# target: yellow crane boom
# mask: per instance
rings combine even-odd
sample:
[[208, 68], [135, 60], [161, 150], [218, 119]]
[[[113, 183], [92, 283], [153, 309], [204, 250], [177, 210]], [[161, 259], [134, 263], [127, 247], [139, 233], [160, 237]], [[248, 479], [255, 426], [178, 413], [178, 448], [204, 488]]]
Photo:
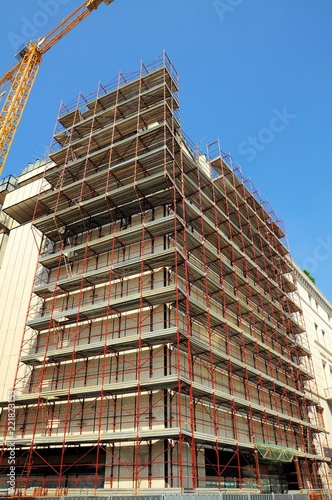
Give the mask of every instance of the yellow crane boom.
[[76, 9], [43, 38], [39, 39], [37, 43], [29, 42], [21, 49], [18, 55], [20, 59], [18, 63], [7, 71], [0, 79], [0, 99], [4, 94], [4, 89], [11, 83], [10, 89], [5, 98], [0, 115], [0, 176], [2, 172], [11, 146], [21, 118], [30, 93], [37, 75], [43, 55], [78, 24], [102, 3], [108, 5], [115, 0], [87, 0]]

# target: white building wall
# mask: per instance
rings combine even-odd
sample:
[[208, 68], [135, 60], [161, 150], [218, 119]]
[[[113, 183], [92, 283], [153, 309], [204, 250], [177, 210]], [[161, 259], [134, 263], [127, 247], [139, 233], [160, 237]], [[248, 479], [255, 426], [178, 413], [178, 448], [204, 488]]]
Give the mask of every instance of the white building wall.
[[332, 451], [332, 306], [307, 276], [297, 267], [298, 288], [301, 300], [306, 329], [308, 334], [309, 348], [311, 352], [315, 377], [318, 389], [318, 395], [320, 399], [323, 410], [323, 417], [328, 439], [328, 446]]
[[8, 391], [13, 385], [23, 333], [30, 299], [34, 276], [38, 258], [38, 249], [40, 242], [40, 238], [34, 229], [32, 231], [30, 223], [11, 230], [8, 239], [0, 271], [0, 371], [1, 375], [0, 380], [0, 400], [7, 400], [7, 395]]
[[[20, 350], [26, 321], [41, 242], [41, 237], [38, 231], [32, 228], [31, 223], [19, 224], [18, 219], [28, 220], [33, 213], [34, 203], [41, 189], [48, 189], [48, 183], [43, 182], [41, 177], [46, 163], [38, 161], [36, 165], [32, 165], [17, 179], [16, 188], [7, 193], [0, 210], [0, 228], [3, 229], [0, 253], [0, 383], [0, 401], [7, 401], [8, 390], [12, 388], [18, 363]], [[13, 217], [19, 216], [17, 221], [6, 213], [6, 209], [14, 208]], [[27, 367], [23, 367], [23, 372], [30, 369]], [[24, 375], [21, 368], [20, 374]]]

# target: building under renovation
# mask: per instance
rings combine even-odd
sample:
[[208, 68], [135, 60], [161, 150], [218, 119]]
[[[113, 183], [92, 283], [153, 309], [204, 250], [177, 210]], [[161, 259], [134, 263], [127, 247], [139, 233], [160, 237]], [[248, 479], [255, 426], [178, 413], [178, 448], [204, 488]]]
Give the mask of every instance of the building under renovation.
[[[13, 258], [11, 240], [21, 233], [21, 252], [29, 256], [30, 289], [23, 330], [12, 329], [20, 363], [12, 361], [7, 371], [15, 380], [16, 436], [10, 434], [7, 416], [8, 401], [3, 397], [0, 424], [6, 438], [2, 452], [2, 489], [7, 489], [8, 457], [14, 441], [16, 457], [14, 490], [21, 495], [44, 496], [86, 493], [121, 493], [226, 491], [276, 493], [325, 489], [328, 458], [324, 456], [325, 435], [321, 407], [317, 398], [310, 357], [292, 265], [285, 242], [285, 232], [275, 215], [216, 142], [202, 155], [183, 134], [179, 123], [178, 76], [166, 54], [149, 67], [141, 66], [139, 73], [119, 77], [93, 95], [83, 96], [60, 109], [49, 161], [37, 165], [3, 188], [3, 235], [8, 243], [2, 260]], [[10, 376], [3, 390], [12, 388]]]

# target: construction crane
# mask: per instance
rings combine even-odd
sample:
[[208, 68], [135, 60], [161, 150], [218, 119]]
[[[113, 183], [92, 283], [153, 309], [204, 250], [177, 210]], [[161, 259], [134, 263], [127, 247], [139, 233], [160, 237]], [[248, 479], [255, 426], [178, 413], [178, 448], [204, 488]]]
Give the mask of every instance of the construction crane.
[[39, 39], [36, 43], [31, 41], [26, 43], [20, 50], [16, 57], [18, 58], [19, 62], [6, 72], [0, 79], [0, 101], [5, 95], [5, 88], [11, 83], [10, 89], [5, 98], [0, 115], [0, 176], [2, 172], [11, 146], [21, 118], [30, 93], [37, 75], [43, 55], [85, 18], [92, 12], [98, 8], [101, 3], [108, 5], [115, 0], [84, 0], [86, 1], [64, 19], [51, 31], [44, 37]]

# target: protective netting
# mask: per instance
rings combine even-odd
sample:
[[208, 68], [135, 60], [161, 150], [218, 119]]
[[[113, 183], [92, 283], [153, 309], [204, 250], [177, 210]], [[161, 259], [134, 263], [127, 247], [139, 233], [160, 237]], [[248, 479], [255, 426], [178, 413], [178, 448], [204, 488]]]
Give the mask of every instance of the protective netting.
[[259, 453], [263, 459], [268, 460], [282, 462], [290, 462], [292, 461], [296, 451], [296, 449], [294, 448], [285, 447], [268, 443], [256, 443], [256, 447]]

